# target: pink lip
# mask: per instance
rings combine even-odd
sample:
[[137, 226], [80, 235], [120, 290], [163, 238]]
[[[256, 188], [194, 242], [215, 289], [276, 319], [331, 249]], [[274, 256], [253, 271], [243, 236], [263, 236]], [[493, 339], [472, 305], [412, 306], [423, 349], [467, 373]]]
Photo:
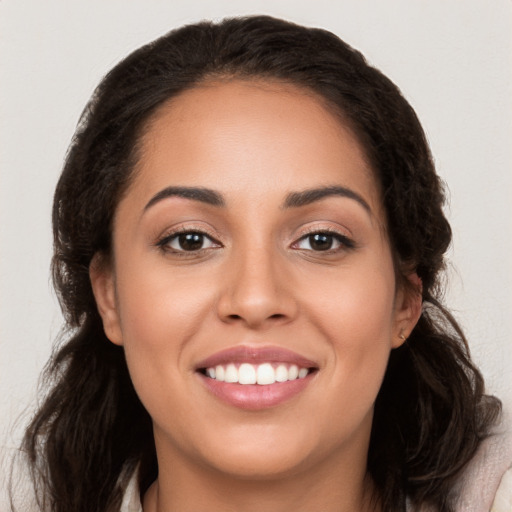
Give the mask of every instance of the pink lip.
[[236, 383], [231, 383], [221, 382], [198, 373], [198, 375], [207, 389], [217, 397], [226, 403], [241, 409], [250, 410], [259, 410], [277, 406], [289, 400], [297, 395], [307, 387], [316, 373], [309, 373], [305, 378], [279, 383], [268, 385], [243, 385]]
[[196, 369], [203, 369], [216, 366], [216, 365], [241, 362], [254, 363], [254, 364], [268, 362], [294, 364], [300, 367], [307, 368], [317, 368], [319, 364], [307, 359], [292, 351], [278, 347], [266, 346], [268, 347], [252, 347], [243, 345], [224, 350], [216, 353], [197, 364]]
[[300, 393], [309, 385], [317, 372], [311, 372], [304, 378], [268, 385], [243, 385], [236, 383], [220, 382], [205, 375], [200, 370], [222, 364], [245, 362], [255, 364], [265, 362], [295, 364], [300, 367], [318, 369], [318, 365], [312, 361], [303, 357], [296, 353], [279, 347], [260, 347], [238, 346], [217, 353], [200, 362], [196, 367], [198, 376], [208, 391], [227, 404], [246, 410], [259, 410], [277, 406], [289, 400]]

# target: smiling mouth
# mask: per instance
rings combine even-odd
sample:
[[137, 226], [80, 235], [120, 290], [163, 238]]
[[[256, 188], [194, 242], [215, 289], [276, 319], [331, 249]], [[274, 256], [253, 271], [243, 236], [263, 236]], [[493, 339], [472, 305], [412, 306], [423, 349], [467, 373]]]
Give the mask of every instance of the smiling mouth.
[[215, 353], [199, 363], [195, 369], [205, 389], [218, 399], [227, 404], [243, 410], [257, 411], [279, 406], [299, 396], [312, 383], [320, 368], [315, 362], [304, 357], [297, 353], [281, 347], [273, 346], [256, 347], [241, 345]]
[[264, 386], [296, 380], [305, 378], [317, 369], [310, 367], [304, 367], [294, 364], [264, 362], [259, 364], [243, 363], [237, 363], [233, 362], [199, 369], [202, 374], [209, 378], [219, 382], [231, 383], [245, 385], [257, 385]]

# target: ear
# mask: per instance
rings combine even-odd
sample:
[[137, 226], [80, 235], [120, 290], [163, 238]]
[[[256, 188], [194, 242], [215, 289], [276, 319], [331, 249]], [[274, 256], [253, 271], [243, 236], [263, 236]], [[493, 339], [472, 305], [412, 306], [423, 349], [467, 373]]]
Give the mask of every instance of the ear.
[[407, 276], [408, 283], [401, 285], [397, 292], [395, 302], [395, 316], [394, 329], [392, 341], [392, 347], [397, 348], [403, 344], [409, 336], [421, 316], [422, 308], [422, 283], [416, 272]]
[[102, 318], [104, 331], [108, 339], [113, 343], [117, 345], [122, 345], [122, 335], [116, 296], [114, 274], [111, 265], [107, 264], [102, 257], [97, 252], [94, 256], [89, 267], [89, 274], [93, 292], [99, 313]]

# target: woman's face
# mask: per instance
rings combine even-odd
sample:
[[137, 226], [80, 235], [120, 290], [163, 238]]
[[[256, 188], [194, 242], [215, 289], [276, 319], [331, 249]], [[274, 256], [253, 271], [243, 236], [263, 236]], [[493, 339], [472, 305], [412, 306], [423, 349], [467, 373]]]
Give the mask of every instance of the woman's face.
[[159, 110], [145, 133], [134, 180], [116, 210], [113, 232], [114, 259], [111, 268], [92, 267], [91, 278], [108, 338], [124, 347], [133, 384], [153, 420], [158, 454], [162, 457], [245, 477], [264, 477], [287, 474], [344, 460], [364, 465], [372, 420], [373, 404], [382, 381], [390, 350], [401, 343], [400, 335], [409, 333], [418, 315], [418, 300], [405, 297], [397, 288], [379, 190], [362, 148], [350, 130], [315, 96], [291, 85], [263, 82], [235, 81], [201, 85], [180, 95]]

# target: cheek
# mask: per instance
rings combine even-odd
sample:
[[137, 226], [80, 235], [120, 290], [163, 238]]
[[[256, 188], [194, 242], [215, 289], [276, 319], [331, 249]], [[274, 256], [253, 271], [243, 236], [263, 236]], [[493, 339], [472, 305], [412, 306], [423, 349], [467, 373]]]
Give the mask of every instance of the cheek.
[[322, 285], [309, 290], [308, 309], [313, 312], [315, 322], [320, 328], [325, 330], [328, 338], [341, 350], [350, 350], [363, 351], [372, 346], [377, 346], [383, 343], [387, 345], [391, 342], [394, 314], [394, 298], [395, 290], [394, 275], [391, 265], [367, 265], [361, 270], [351, 269], [336, 276], [324, 279]]
[[330, 357], [326, 364], [326, 368], [330, 373], [331, 396], [335, 394], [341, 415], [351, 409], [360, 409], [356, 416], [364, 415], [372, 405], [380, 388], [391, 349], [394, 321], [393, 309], [394, 301], [394, 274], [386, 269], [382, 271], [378, 270], [373, 271], [349, 273], [335, 283], [327, 284], [322, 293], [317, 292], [310, 296], [311, 322], [322, 332], [322, 336], [330, 345]]
[[193, 275], [187, 276], [185, 272], [171, 268], [161, 257], [144, 257], [126, 261], [118, 267], [116, 284], [118, 292], [119, 308], [124, 344], [144, 345], [146, 348], [175, 345], [175, 341], [191, 335], [194, 328], [198, 326], [198, 322], [211, 300], [214, 290], [214, 285], [208, 275]]
[[128, 366], [133, 383], [143, 402], [150, 410], [151, 404], [162, 392], [162, 383], [169, 383], [168, 388], [179, 385], [178, 376], [188, 371], [182, 355], [189, 342], [201, 327], [202, 323], [211, 310], [212, 285], [208, 281], [200, 280], [201, 286], [195, 286], [193, 280], [177, 279], [169, 269], [149, 265], [144, 269], [139, 266], [127, 264], [117, 270], [118, 304], [123, 342]]

